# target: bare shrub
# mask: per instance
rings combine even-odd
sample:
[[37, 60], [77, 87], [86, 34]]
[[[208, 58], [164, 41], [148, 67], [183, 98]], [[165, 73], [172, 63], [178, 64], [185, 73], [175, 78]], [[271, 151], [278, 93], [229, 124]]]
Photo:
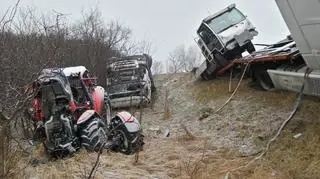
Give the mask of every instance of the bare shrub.
[[151, 72], [152, 70], [153, 75], [158, 75], [162, 73], [163, 73], [163, 63], [160, 61], [155, 60], [154, 59], [153, 64], [151, 68]]
[[164, 120], [168, 120], [171, 119], [172, 115], [171, 117], [171, 111], [169, 101], [169, 91], [170, 90], [166, 89], [165, 96], [164, 112]]
[[[183, 172], [189, 177], [192, 179], [201, 178], [200, 176], [204, 175], [206, 166], [204, 162], [205, 157], [206, 143], [207, 143], [205, 140], [203, 148], [199, 150], [202, 150], [201, 155], [202, 156], [196, 157], [190, 156], [183, 159], [182, 158], [180, 169], [181, 167], [182, 172]], [[187, 133], [189, 133], [188, 131]]]

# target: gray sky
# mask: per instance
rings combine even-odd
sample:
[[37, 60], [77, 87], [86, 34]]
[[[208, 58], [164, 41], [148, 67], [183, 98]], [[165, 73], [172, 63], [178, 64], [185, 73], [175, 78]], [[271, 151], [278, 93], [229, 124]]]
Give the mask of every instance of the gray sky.
[[[38, 11], [46, 13], [55, 10], [59, 12], [70, 14], [69, 19], [74, 20], [80, 19], [82, 10], [98, 6], [106, 22], [115, 19], [132, 29], [135, 40], [146, 40], [152, 42], [154, 49], [153, 57], [158, 60], [165, 61], [169, 53], [181, 44], [190, 45], [195, 45], [193, 39], [196, 35], [196, 30], [203, 18], [220, 10], [232, 3], [236, 3], [237, 7], [246, 15], [256, 27], [260, 34], [254, 39], [254, 43], [273, 43], [285, 37], [289, 32], [282, 18], [274, 0], [182, 0], [21, 0], [21, 5], [36, 7]], [[0, 0], [0, 14], [11, 5], [15, 4], [15, 0]]]

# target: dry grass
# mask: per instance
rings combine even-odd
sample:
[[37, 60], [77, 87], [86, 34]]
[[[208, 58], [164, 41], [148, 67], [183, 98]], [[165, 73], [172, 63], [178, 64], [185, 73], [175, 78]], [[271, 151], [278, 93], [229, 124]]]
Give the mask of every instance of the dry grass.
[[[307, 99], [303, 100], [301, 108], [294, 119], [292, 119], [284, 132], [279, 137], [275, 143], [271, 145], [270, 150], [265, 158], [255, 163], [255, 166], [251, 166], [243, 170], [238, 171], [231, 174], [231, 178], [250, 178], [254, 179], [267, 178], [316, 178], [320, 177], [320, 112], [317, 112], [319, 109], [320, 100], [316, 98], [307, 97]], [[250, 102], [254, 105], [258, 104], [261, 107], [273, 108], [276, 111], [289, 111], [291, 110], [296, 99], [296, 93], [283, 91], [268, 92], [254, 89], [248, 86], [248, 80], [245, 80], [241, 86], [235, 98], [245, 103]], [[195, 100], [201, 104], [205, 104], [214, 100], [222, 101], [230, 95], [228, 92], [228, 82], [224, 80], [216, 80], [198, 83], [196, 87], [193, 88]], [[213, 164], [208, 165], [211, 176], [216, 176], [219, 171], [213, 170], [213, 166], [225, 171], [232, 169], [232, 165], [229, 165], [229, 161], [223, 161], [228, 166], [217, 166]], [[239, 165], [237, 166], [245, 165], [247, 159], [236, 158], [232, 160]], [[238, 126], [241, 129], [240, 138], [249, 138], [247, 130], [242, 130], [244, 126]], [[302, 133], [302, 138], [295, 139], [293, 136], [298, 133]], [[220, 160], [226, 160], [226, 156], [221, 156]], [[208, 176], [208, 173], [204, 174], [199, 174], [199, 176], [204, 175]], [[229, 157], [233, 155], [228, 154]], [[217, 175], [221, 177], [223, 175]]]
[[163, 117], [164, 120], [170, 120], [172, 117], [171, 111], [172, 110], [169, 109], [165, 110]]
[[[271, 150], [266, 157], [265, 163], [277, 170], [282, 171], [282, 173], [291, 178], [316, 178], [320, 177], [320, 116], [319, 112], [317, 112], [319, 108], [319, 104], [318, 100], [305, 100], [300, 111], [287, 128], [271, 148]], [[293, 136], [298, 133], [302, 134], [301, 138], [295, 139]]]
[[[235, 98], [240, 97], [249, 101], [253, 103], [258, 103], [264, 106], [270, 107], [281, 108], [285, 108], [289, 106], [295, 102], [296, 93], [284, 91], [280, 91], [270, 92], [257, 89], [251, 88], [249, 84], [251, 79], [245, 79], [242, 83], [239, 88]], [[223, 78], [222, 79], [218, 79], [210, 81], [195, 82], [194, 86], [192, 89], [194, 94], [194, 98], [198, 103], [205, 104], [211, 101], [219, 100], [225, 100], [231, 93], [228, 92], [228, 81]], [[238, 81], [234, 80], [233, 83], [234, 84]]]
[[[248, 178], [252, 179], [271, 178], [278, 178], [282, 179], [293, 178], [318, 178], [320, 175], [320, 151], [319, 124], [318, 127], [306, 126], [308, 128], [301, 138], [296, 139], [293, 137], [295, 133], [287, 129], [272, 146], [266, 157], [256, 162], [247, 168], [231, 173], [229, 178]], [[192, 153], [193, 157], [187, 156], [182, 160], [182, 176], [186, 175], [191, 178], [223, 178], [226, 174], [228, 170], [246, 165], [246, 164], [250, 159], [250, 157], [237, 157], [234, 151], [227, 149], [220, 149], [216, 151], [215, 155], [202, 157], [198, 154], [202, 151], [197, 151], [198, 155]]]
[[212, 100], [220, 98], [220, 99], [229, 94], [228, 91], [228, 84], [225, 80], [219, 79], [211, 81], [209, 81], [195, 82], [195, 83], [192, 88], [194, 95], [194, 100], [195, 100], [199, 103], [206, 103], [212, 101]]
[[296, 99], [296, 93], [285, 91], [277, 91], [271, 92], [260, 90], [256, 90], [249, 87], [244, 87], [238, 92], [243, 94], [243, 93], [247, 96], [249, 96], [250, 95], [253, 101], [251, 102], [255, 102], [267, 107], [271, 107], [279, 109], [287, 109], [292, 107]]
[[[189, 127], [184, 133], [179, 126], [179, 130], [171, 129], [173, 136], [168, 138], [155, 137], [146, 135], [145, 141], [146, 145], [145, 150], [140, 153], [138, 164], [134, 165], [133, 161], [134, 156], [126, 156], [119, 154], [108, 154], [104, 153], [101, 159], [101, 164], [96, 175], [99, 178], [201, 178], [223, 178], [229, 170], [248, 164], [246, 163], [255, 156], [243, 157], [239, 156], [238, 149], [223, 147], [208, 143], [204, 149], [204, 142], [209, 138], [214, 140], [225, 136], [200, 136], [196, 128]], [[304, 99], [301, 109], [285, 128], [283, 132], [271, 147], [266, 156], [246, 168], [230, 173], [230, 178], [249, 178], [253, 179], [268, 178], [278, 178], [282, 179], [293, 178], [319, 178], [320, 174], [320, 125], [319, 100]], [[262, 128], [273, 128], [277, 130], [277, 125], [268, 124], [279, 121], [267, 119], [272, 114], [263, 114], [270, 111], [284, 118], [290, 111], [295, 101], [295, 94], [288, 92], [268, 92], [256, 90], [247, 86], [248, 80], [245, 80], [233, 100], [221, 114], [214, 116], [218, 119], [212, 120], [195, 121], [208, 125], [221, 118], [226, 123], [220, 123], [228, 126], [237, 116], [231, 115], [226, 117], [231, 110], [251, 120], [236, 119], [235, 131], [240, 130], [238, 136], [234, 141], [243, 140], [251, 137], [255, 139], [259, 138], [261, 128], [261, 124], [252, 124], [255, 120], [259, 122], [268, 121], [262, 124]], [[37, 173], [35, 178], [81, 178], [90, 167], [95, 159], [95, 155], [82, 151], [73, 157], [34, 167], [28, 167], [20, 171], [15, 178], [28, 178]], [[223, 79], [203, 82], [195, 82], [191, 87], [193, 98], [203, 106], [208, 103], [222, 104], [228, 97], [228, 81]], [[170, 111], [170, 121], [163, 121], [163, 103], [161, 103], [158, 114], [144, 112], [153, 120], [154, 115], [158, 115], [156, 125], [175, 122], [175, 111]], [[254, 113], [247, 115], [245, 110], [259, 110], [263, 113], [258, 120]], [[259, 146], [264, 147], [271, 134], [269, 133], [259, 140]], [[211, 108], [200, 108], [199, 112], [206, 112], [210, 114]], [[301, 137], [296, 140], [293, 136], [301, 132]], [[174, 97], [170, 107], [175, 107]], [[178, 88], [181, 84], [171, 81]], [[117, 174], [122, 177], [112, 177], [112, 174]], [[174, 90], [169, 91], [175, 96]], [[164, 100], [165, 92], [161, 93]], [[190, 116], [179, 114], [188, 117]]]
[[[320, 120], [319, 106], [319, 99], [309, 99], [302, 102], [302, 106], [296, 117], [292, 119], [286, 128], [279, 137], [273, 145], [272, 143], [270, 150], [262, 161], [258, 162], [257, 166], [248, 169], [242, 173], [253, 173], [245, 177], [250, 178], [314, 178], [318, 178], [320, 175]], [[279, 93], [267, 94], [261, 98], [263, 98], [262, 103], [267, 104], [272, 107], [277, 109], [281, 108], [287, 108], [291, 107], [294, 101], [295, 94], [283, 92]], [[292, 137], [298, 133], [302, 134], [301, 138], [296, 139]], [[274, 101], [278, 101], [278, 103], [274, 103]]]

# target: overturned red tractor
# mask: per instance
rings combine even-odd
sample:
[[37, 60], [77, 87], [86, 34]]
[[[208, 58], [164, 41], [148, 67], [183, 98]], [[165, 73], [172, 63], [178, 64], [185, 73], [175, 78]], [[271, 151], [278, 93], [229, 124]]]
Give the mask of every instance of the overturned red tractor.
[[34, 84], [35, 97], [32, 103], [32, 109], [36, 123], [36, 139], [43, 139], [46, 151], [52, 155], [59, 156], [73, 153], [82, 146], [91, 151], [97, 151], [103, 148], [107, 147], [113, 150], [128, 154], [132, 154], [143, 145], [142, 138], [140, 134], [140, 125], [137, 119], [127, 112], [122, 112], [111, 118], [110, 106], [103, 87], [96, 85], [96, 79], [90, 77], [88, 70], [84, 66], [51, 69], [44, 69]]

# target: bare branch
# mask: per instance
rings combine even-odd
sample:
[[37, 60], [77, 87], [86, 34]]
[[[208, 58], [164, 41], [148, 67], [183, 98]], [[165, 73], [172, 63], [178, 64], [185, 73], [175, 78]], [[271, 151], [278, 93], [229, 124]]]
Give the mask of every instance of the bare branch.
[[16, 4], [14, 6], [11, 10], [8, 20], [4, 21], [2, 25], [2, 32], [4, 32], [4, 29], [8, 23], [10, 23], [9, 27], [10, 27], [15, 16], [20, 2], [20, 0], [17, 0]]

